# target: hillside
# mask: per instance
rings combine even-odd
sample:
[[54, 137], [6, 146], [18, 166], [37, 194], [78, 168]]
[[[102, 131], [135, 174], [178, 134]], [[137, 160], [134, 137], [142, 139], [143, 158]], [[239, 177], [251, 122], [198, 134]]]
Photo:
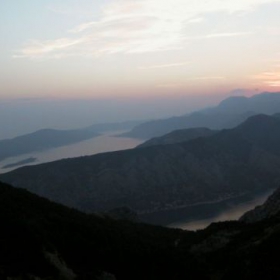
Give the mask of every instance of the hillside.
[[172, 132], [160, 137], [156, 137], [149, 140], [138, 146], [136, 147], [139, 148], [148, 147], [152, 146], [163, 145], [179, 143], [188, 141], [197, 138], [201, 137], [205, 137], [213, 135], [217, 132], [206, 128], [190, 128], [192, 129], [188, 129], [176, 130]]
[[35, 275], [41, 279], [78, 279], [104, 279], [168, 279], [172, 274], [180, 276], [187, 275], [183, 268], [183, 264], [189, 266], [188, 261], [195, 262], [187, 255], [182, 258], [182, 263], [177, 263], [178, 256], [174, 255], [175, 242], [183, 233], [177, 230], [168, 230], [160, 228], [99, 217], [94, 215], [87, 215], [51, 202], [22, 190], [15, 189], [7, 185], [0, 183], [0, 214], [1, 220], [0, 243], [0, 279], [5, 279], [9, 276], [15, 279], [34, 279]]
[[86, 212], [103, 211], [125, 206], [141, 214], [165, 211], [199, 203], [215, 202], [234, 197], [278, 187], [280, 180], [279, 170], [280, 166], [279, 147], [274, 144], [280, 142], [280, 125], [280, 121], [269, 116], [260, 115], [251, 118], [247, 121], [234, 129], [221, 131], [212, 136], [175, 144], [122, 151], [64, 160], [28, 167], [24, 167], [0, 176], [1, 180], [10, 183], [16, 187], [25, 188], [32, 192], [68, 206], [76, 208]]
[[249, 223], [261, 221], [267, 218], [271, 218], [271, 217], [275, 218], [276, 215], [279, 215], [280, 211], [280, 189], [278, 189], [271, 195], [263, 205], [259, 206], [258, 206], [254, 209], [244, 214], [240, 219], [240, 221]]
[[148, 139], [162, 136], [175, 130], [179, 130], [192, 128], [205, 127], [209, 129], [216, 130], [233, 127], [239, 124], [250, 116], [254, 115], [256, 113], [249, 112], [242, 114], [231, 113], [223, 112], [222, 113], [213, 111], [209, 112], [200, 111], [202, 112], [197, 112], [187, 115], [160, 120], [156, 120], [141, 124], [137, 126], [130, 131], [123, 134], [121, 136], [143, 139]]
[[35, 280], [51, 279], [64, 280], [80, 279], [89, 280], [129, 280], [133, 279], [162, 280], [200, 279], [205, 280], [231, 280], [240, 279], [247, 280], [264, 279], [271, 280], [277, 279], [280, 274], [279, 264], [275, 254], [280, 250], [280, 222], [279, 217], [254, 224], [246, 224], [238, 222], [225, 222], [211, 225], [206, 229], [195, 233], [116, 220], [86, 214], [70, 209], [34, 195], [24, 190], [15, 189], [0, 182], [0, 216], [1, 220], [0, 243], [0, 279]]
[[149, 139], [155, 137], [161, 136], [175, 130], [199, 127], [204, 127], [216, 130], [235, 127], [244, 121], [250, 116], [258, 114], [266, 114], [271, 115], [280, 112], [280, 93], [269, 93], [265, 92], [249, 98], [243, 97], [230, 97], [224, 100], [218, 105], [212, 108], [209, 108], [186, 115], [143, 123], [135, 127], [130, 132], [123, 134], [129, 137], [144, 139]]

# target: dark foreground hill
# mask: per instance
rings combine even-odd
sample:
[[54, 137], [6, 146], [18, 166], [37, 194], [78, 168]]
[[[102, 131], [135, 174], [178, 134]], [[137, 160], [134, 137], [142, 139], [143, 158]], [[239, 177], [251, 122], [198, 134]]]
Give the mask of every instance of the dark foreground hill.
[[25, 188], [32, 192], [68, 206], [76, 208], [86, 212], [105, 211], [115, 208], [126, 206], [140, 214], [146, 214], [181, 208], [189, 205], [221, 201], [227, 199], [270, 189], [278, 187], [280, 182], [280, 120], [265, 115], [253, 116], [235, 129], [221, 131], [212, 136], [170, 145], [155, 146], [64, 160], [28, 167], [24, 167], [8, 173], [0, 175], [0, 179], [17, 187]]
[[144, 280], [173, 280], [190, 279], [213, 280], [234, 280], [239, 279], [248, 280], [263, 279], [270, 280], [278, 279], [280, 275], [280, 269], [277, 256], [280, 249], [280, 219], [276, 214], [273, 219], [266, 219], [259, 223], [245, 224], [238, 222], [228, 222], [213, 224], [206, 229], [195, 233], [158, 227], [84, 214], [49, 201], [32, 194], [24, 190], [15, 189], [7, 185], [0, 183], [0, 216], [1, 220], [0, 241], [0, 279], [35, 280], [60, 279], [69, 280], [75, 279], [106, 280]]
[[231, 97], [224, 100], [217, 106], [215, 107], [202, 110], [186, 115], [164, 119], [146, 122], [135, 127], [129, 132], [125, 134], [126, 136], [143, 139], [149, 139], [155, 137], [161, 136], [175, 130], [199, 127], [205, 127], [216, 130], [217, 129], [232, 128], [246, 120], [250, 116], [258, 114], [266, 114], [271, 115], [280, 111], [280, 93], [269, 93], [265, 92], [258, 95], [248, 98], [240, 96], [238, 97]]

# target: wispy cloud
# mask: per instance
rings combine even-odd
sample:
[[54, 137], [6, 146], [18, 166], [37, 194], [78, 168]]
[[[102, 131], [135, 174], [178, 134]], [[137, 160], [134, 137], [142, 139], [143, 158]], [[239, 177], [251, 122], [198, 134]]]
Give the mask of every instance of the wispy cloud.
[[47, 6], [47, 10], [55, 14], [57, 14], [63, 16], [67, 16], [73, 18], [89, 18], [91, 17], [93, 12], [94, 4], [93, 4], [89, 2], [86, 6], [84, 2], [82, 6], [77, 0], [77, 3], [73, 3], [69, 5], [69, 3], [62, 5], [58, 3], [56, 4], [52, 4]]
[[265, 81], [264, 83], [271, 87], [280, 87], [280, 79], [277, 81]]
[[183, 88], [190, 85], [188, 84], [193, 81], [196, 82], [201, 81], [201, 82], [205, 81], [209, 82], [213, 81], [214, 83], [215, 81], [217, 82], [226, 80], [226, 77], [220, 76], [198, 76], [200, 77], [196, 77], [188, 78], [184, 80], [186, 82], [182, 83], [175, 83], [177, 82], [171, 83], [159, 84], [155, 87], [160, 88], [164, 88], [168, 89], [177, 88]]
[[20, 53], [14, 55], [14, 58], [21, 57], [37, 58], [52, 53], [54, 58], [55, 58], [56, 55], [58, 59], [59, 58], [59, 54], [66, 50], [69, 52], [69, 50], [73, 49], [73, 47], [84, 42], [83, 38], [78, 38], [74, 40], [72, 40], [68, 38], [61, 38], [61, 39], [45, 41], [41, 41], [33, 40], [28, 43], [21, 51]]
[[91, 27], [98, 24], [98, 22], [97, 22], [91, 21], [93, 22], [89, 22], [81, 24], [70, 30], [69, 29], [69, 33], [78, 33], [90, 28]]
[[139, 67], [139, 69], [144, 69], [142, 70], [150, 69], [165, 68], [177, 67], [182, 66], [188, 65], [191, 62], [178, 62], [180, 63], [175, 63], [165, 64], [155, 65], [147, 66]]
[[[15, 54], [15, 57], [43, 58], [46, 57], [60, 57], [74, 55], [99, 56], [104, 54], [121, 53], [138, 53], [173, 50], [179, 50], [184, 48], [188, 40], [195, 39], [190, 37], [186, 32], [186, 25], [203, 21], [204, 15], [208, 13], [221, 12], [231, 14], [236, 12], [253, 10], [257, 5], [273, 2], [279, 2], [280, 0], [215, 0], [207, 1], [187, 0], [141, 0], [137, 1], [133, 0], [115, 0], [104, 6], [98, 20], [85, 22], [73, 28], [68, 32], [69, 36], [60, 39], [40, 41], [36, 40], [30, 41]], [[223, 32], [199, 36], [200, 39], [242, 36], [249, 34], [248, 32]], [[56, 12], [66, 12], [57, 10]]]
[[209, 34], [201, 37], [212, 39], [210, 38], [215, 38], [232, 37], [243, 36], [252, 34], [252, 32], [233, 32], [229, 33], [217, 33]]
[[263, 72], [263, 75], [267, 77], [270, 77], [275, 78], [276, 77], [280, 77], [280, 73], [270, 72]]
[[178, 83], [169, 83], [165, 84], [160, 84], [155, 87], [160, 88], [167, 88], [165, 89], [179, 88], [183, 86], [182, 84]]
[[200, 23], [204, 21], [204, 18], [202, 17], [198, 17], [196, 18], [192, 18], [188, 20], [188, 23]]
[[227, 77], [219, 76], [205, 76], [201, 77], [195, 77], [187, 79], [189, 81], [194, 81], [205, 80], [209, 81], [210, 80], [225, 80], [226, 78]]
[[280, 72], [274, 71], [267, 71], [260, 74], [252, 76], [252, 79], [257, 80], [270, 87], [280, 87]]

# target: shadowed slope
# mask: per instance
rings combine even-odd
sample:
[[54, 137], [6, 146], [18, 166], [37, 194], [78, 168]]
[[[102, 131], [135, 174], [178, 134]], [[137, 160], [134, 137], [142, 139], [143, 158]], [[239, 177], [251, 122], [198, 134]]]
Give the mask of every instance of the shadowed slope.
[[[25, 188], [33, 192], [58, 202], [87, 212], [108, 210], [112, 208], [127, 206], [141, 214], [146, 213], [177, 208], [196, 203], [202, 203], [219, 201], [244, 194], [277, 187], [280, 180], [280, 159], [278, 155], [278, 146], [274, 147], [273, 143], [280, 142], [280, 133], [274, 133], [280, 130], [280, 122], [271, 117], [265, 116], [257, 116], [250, 119], [235, 129], [222, 131], [210, 137], [196, 139], [183, 143], [122, 151], [64, 160], [40, 165], [22, 168], [0, 176], [1, 180], [8, 182], [17, 187]], [[254, 136], [250, 137], [255, 132]]]

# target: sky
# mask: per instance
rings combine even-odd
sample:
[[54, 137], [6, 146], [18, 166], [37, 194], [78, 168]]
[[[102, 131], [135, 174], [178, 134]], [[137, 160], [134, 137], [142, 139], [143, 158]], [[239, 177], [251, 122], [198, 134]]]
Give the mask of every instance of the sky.
[[[23, 0], [0, 0], [0, 7], [0, 104], [32, 100], [97, 100], [111, 100], [145, 104], [151, 99], [154, 103], [163, 101], [162, 106], [177, 101], [178, 109], [174, 104], [172, 111], [160, 112], [157, 116], [182, 113], [182, 101], [188, 103], [185, 110], [192, 106], [194, 108], [212, 103], [236, 89], [243, 89], [243, 92], [280, 91], [280, 0], [109, 0]], [[144, 110], [140, 117], [144, 118], [149, 112]]]

